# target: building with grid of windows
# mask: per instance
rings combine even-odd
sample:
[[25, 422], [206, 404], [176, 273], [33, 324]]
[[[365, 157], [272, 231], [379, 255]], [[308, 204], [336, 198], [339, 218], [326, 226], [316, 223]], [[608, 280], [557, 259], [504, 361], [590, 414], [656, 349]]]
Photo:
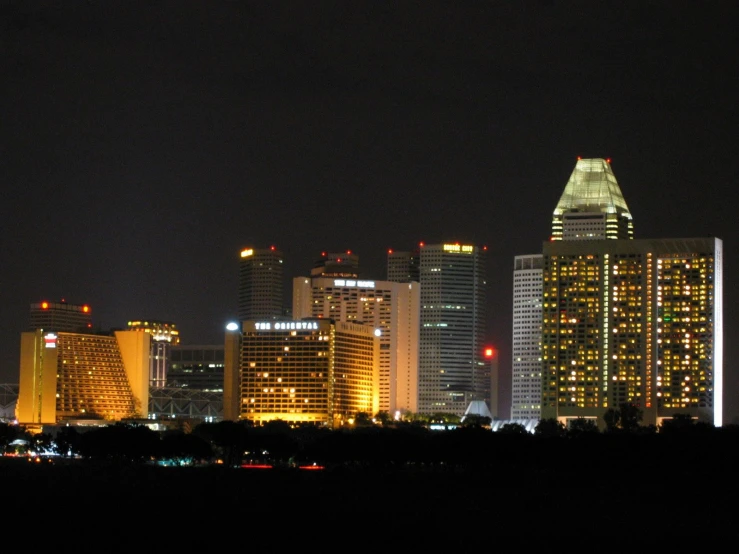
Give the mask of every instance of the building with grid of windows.
[[339, 277], [295, 277], [293, 281], [293, 313], [296, 319], [311, 318], [324, 318], [366, 324], [380, 330], [379, 371], [379, 411], [386, 412], [392, 417], [399, 416], [404, 412], [416, 413], [418, 409], [418, 365], [420, 301], [419, 286], [417, 282], [402, 283]]
[[543, 258], [541, 254], [515, 256], [514, 262], [513, 283], [512, 374], [511, 390], [512, 394], [511, 412], [510, 419], [515, 420], [539, 419], [541, 402], [541, 338], [542, 308]]
[[245, 248], [240, 251], [238, 297], [238, 315], [239, 321], [259, 319], [281, 319], [284, 313], [283, 300], [284, 291], [283, 274], [283, 253], [275, 247], [271, 247], [262, 249], [252, 248]]
[[225, 341], [224, 402], [224, 420], [246, 419], [258, 424], [280, 419], [290, 424], [312, 424], [337, 428], [350, 423], [361, 412], [371, 416], [379, 409], [379, 330], [367, 325], [323, 319], [303, 319], [286, 321], [259, 320], [245, 321], [227, 331]]
[[717, 238], [555, 241], [544, 244], [542, 343], [543, 372], [541, 418], [556, 418], [564, 423], [577, 417], [592, 418], [600, 425], [605, 411], [626, 404], [633, 405], [643, 413], [642, 425], [658, 424], [664, 419], [683, 413], [716, 426], [722, 425], [723, 383], [722, 241]]
[[149, 397], [149, 358], [151, 335], [135, 331], [118, 331], [108, 334], [95, 334], [56, 332], [38, 329], [21, 333], [20, 372], [17, 411], [18, 423], [26, 425], [56, 424], [68, 420], [92, 419], [114, 421], [130, 418], [147, 418]]
[[[608, 159], [600, 158], [578, 159], [553, 212], [550, 241], [633, 240], [633, 219]], [[541, 328], [543, 281], [543, 256], [539, 254], [516, 256], [514, 260], [513, 284], [512, 384], [511, 420], [531, 420], [540, 418], [542, 369], [541, 360]]]
[[429, 245], [421, 243], [417, 249], [409, 252], [389, 251], [387, 257], [387, 280], [404, 282], [415, 281], [420, 283], [419, 394], [418, 412], [424, 414], [447, 413], [462, 417], [472, 401], [485, 401], [489, 407], [493, 404], [492, 395], [496, 394], [484, 356], [487, 312], [485, 247], [470, 244], [444, 243]]

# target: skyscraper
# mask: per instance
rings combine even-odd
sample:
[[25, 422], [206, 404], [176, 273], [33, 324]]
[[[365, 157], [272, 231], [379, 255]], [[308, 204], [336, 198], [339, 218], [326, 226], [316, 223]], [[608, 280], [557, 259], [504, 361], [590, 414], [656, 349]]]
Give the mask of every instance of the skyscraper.
[[320, 258], [315, 262], [314, 266], [311, 270], [311, 276], [316, 277], [332, 277], [359, 278], [359, 260], [358, 256], [350, 251], [338, 253], [332, 253], [322, 252]]
[[[579, 157], [553, 213], [550, 240], [555, 241], [583, 241], [633, 239], [633, 223], [631, 214], [612, 169], [609, 159], [599, 158], [583, 159]], [[539, 419], [541, 400], [541, 330], [543, 279], [543, 258], [541, 254], [515, 256], [514, 262], [513, 285], [512, 386], [511, 420]]]
[[558, 418], [562, 422], [580, 417], [592, 418], [600, 424], [607, 410], [628, 403], [643, 412], [643, 424], [659, 424], [662, 419], [685, 414], [716, 426], [722, 425], [723, 385], [722, 243], [719, 238], [688, 238], [549, 242], [544, 244], [542, 347], [543, 371], [541, 418]]
[[92, 327], [92, 312], [90, 306], [86, 304], [69, 304], [63, 299], [58, 302], [40, 301], [30, 305], [28, 330], [33, 331], [37, 329], [43, 329], [49, 331], [81, 332], [89, 331]]
[[457, 243], [422, 244], [412, 252], [388, 252], [388, 279], [403, 281], [419, 281], [420, 290], [419, 413], [430, 414], [445, 412], [463, 417], [471, 401], [484, 400], [490, 406], [491, 400], [490, 381], [484, 355], [486, 324], [486, 286], [485, 247]]
[[273, 246], [266, 249], [245, 248], [240, 253], [238, 303], [238, 313], [239, 321], [259, 319], [280, 319], [283, 315], [283, 254]]
[[513, 290], [512, 379], [512, 398], [510, 418], [514, 420], [535, 419], [540, 418], [541, 398], [541, 379], [542, 361], [541, 357], [542, 315], [543, 255], [539, 254], [516, 256], [514, 260]]
[[633, 224], [631, 214], [625, 201], [608, 159], [595, 158], [578, 160], [553, 213], [551, 240], [560, 240], [633, 239]]
[[296, 319], [309, 318], [324, 318], [365, 324], [380, 331], [379, 372], [379, 410], [395, 416], [397, 412], [418, 412], [419, 293], [419, 284], [415, 282], [402, 283], [329, 277], [295, 277], [293, 281], [293, 314]]

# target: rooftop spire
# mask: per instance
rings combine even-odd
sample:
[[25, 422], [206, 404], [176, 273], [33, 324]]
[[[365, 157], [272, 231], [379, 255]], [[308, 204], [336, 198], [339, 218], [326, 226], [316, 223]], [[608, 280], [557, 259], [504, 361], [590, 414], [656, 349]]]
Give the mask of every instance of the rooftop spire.
[[633, 228], [632, 217], [608, 160], [602, 158], [579, 159], [553, 213], [552, 240], [633, 239]]

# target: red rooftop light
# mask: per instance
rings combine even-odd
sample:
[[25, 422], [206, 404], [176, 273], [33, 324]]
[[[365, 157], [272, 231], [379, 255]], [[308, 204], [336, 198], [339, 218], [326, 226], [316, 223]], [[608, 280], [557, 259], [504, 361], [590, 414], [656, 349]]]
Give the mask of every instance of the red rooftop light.
[[45, 301], [41, 303], [41, 308], [44, 309], [48, 309], [49, 307], [49, 306], [48, 302], [45, 302]]

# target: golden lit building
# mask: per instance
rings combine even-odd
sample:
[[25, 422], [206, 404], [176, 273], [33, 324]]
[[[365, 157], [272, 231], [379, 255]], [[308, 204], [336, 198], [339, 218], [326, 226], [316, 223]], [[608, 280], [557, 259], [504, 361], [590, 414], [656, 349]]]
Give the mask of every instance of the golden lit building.
[[643, 412], [642, 424], [656, 424], [677, 414], [687, 414], [716, 426], [722, 425], [723, 381], [722, 243], [719, 238], [559, 241], [544, 243], [542, 350], [543, 361], [541, 419], [556, 418], [563, 422], [580, 417], [597, 419], [600, 425], [605, 411], [628, 402]]
[[293, 424], [309, 423], [337, 427], [351, 422], [359, 411], [372, 416], [379, 410], [379, 331], [368, 325], [324, 319], [303, 319], [287, 321], [244, 321], [240, 332], [237, 325], [226, 336], [224, 384], [224, 420], [248, 419], [258, 424], [273, 420], [281, 420]]
[[149, 385], [154, 388], [160, 388], [165, 387], [168, 379], [169, 364], [171, 347], [180, 344], [180, 335], [176, 325], [172, 322], [155, 320], [134, 320], [128, 322], [128, 329], [133, 331], [144, 332], [151, 335], [151, 350], [149, 360]]
[[38, 330], [21, 333], [19, 394], [16, 415], [19, 424], [29, 425], [56, 424], [65, 420], [92, 419], [116, 421], [128, 418], [147, 418], [149, 396], [149, 357], [151, 334], [134, 331], [116, 331], [112, 334], [87, 334]]

